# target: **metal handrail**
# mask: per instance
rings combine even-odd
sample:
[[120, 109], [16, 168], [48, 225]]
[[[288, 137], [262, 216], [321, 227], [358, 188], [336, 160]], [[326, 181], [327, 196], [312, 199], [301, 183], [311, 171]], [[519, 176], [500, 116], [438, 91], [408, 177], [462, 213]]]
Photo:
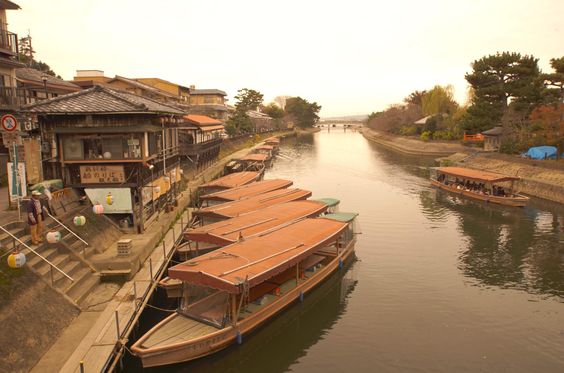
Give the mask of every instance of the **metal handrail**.
[[89, 244], [79, 236], [71, 230], [64, 224], [57, 219], [52, 215], [49, 212], [45, 207], [44, 205], [43, 207], [43, 211], [56, 222], [60, 225], [64, 227], [67, 231], [73, 235], [81, 241], [88, 246], [89, 246]]
[[74, 282], [74, 279], [68, 275], [47, 259], [37, 252], [7, 230], [4, 227], [0, 226], [0, 229], [24, 246], [43, 260], [51, 266], [51, 268], [55, 268], [58, 271], [63, 275], [73, 282]]

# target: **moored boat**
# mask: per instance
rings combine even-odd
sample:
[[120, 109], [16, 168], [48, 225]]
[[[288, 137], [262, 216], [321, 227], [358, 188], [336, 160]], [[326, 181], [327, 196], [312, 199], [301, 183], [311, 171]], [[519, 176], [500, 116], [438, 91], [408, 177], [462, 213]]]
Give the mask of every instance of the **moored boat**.
[[289, 180], [279, 179], [269, 179], [250, 183], [237, 187], [220, 191], [213, 193], [199, 196], [201, 206], [210, 206], [220, 204], [227, 202], [240, 200], [276, 190], [287, 188], [293, 184], [293, 182]]
[[209, 194], [229, 189], [238, 187], [260, 180], [262, 174], [258, 172], [254, 171], [243, 171], [241, 172], [235, 172], [218, 178], [207, 183], [203, 184], [198, 187], [199, 191], [203, 194]]
[[[177, 247], [177, 253], [181, 261], [191, 258], [242, 240], [265, 234], [284, 226], [306, 218], [315, 217], [327, 212], [329, 208], [334, 208], [334, 199], [330, 199], [331, 205], [324, 202], [305, 200], [284, 203], [272, 206], [227, 220], [194, 228], [187, 229], [184, 233], [184, 238], [187, 242]], [[158, 283], [167, 293], [167, 297], [176, 297], [180, 296], [182, 281], [166, 277]]]
[[496, 173], [470, 169], [459, 167], [442, 167], [436, 169], [436, 175], [431, 176], [431, 184], [444, 190], [478, 200], [509, 206], [522, 207], [528, 203], [529, 198], [520, 194], [514, 192], [514, 183], [521, 179], [518, 177], [508, 176]]
[[228, 202], [218, 205], [211, 206], [200, 209], [193, 212], [193, 219], [201, 225], [207, 224], [228, 219], [239, 216], [243, 214], [259, 210], [274, 205], [287, 202], [299, 200], [305, 200], [311, 196], [311, 191], [295, 188], [289, 188], [287, 189], [279, 189], [252, 197], [241, 200]]
[[203, 255], [169, 269], [169, 276], [183, 281], [183, 297], [178, 310], [155, 326], [133, 344], [132, 350], [141, 360], [144, 367], [152, 367], [192, 360], [214, 353], [236, 342], [241, 342], [243, 337], [274, 317], [285, 308], [305, 296], [353, 257], [355, 241], [353, 223], [357, 214], [340, 213], [312, 219], [305, 219], [267, 234], [236, 243], [220, 250]]

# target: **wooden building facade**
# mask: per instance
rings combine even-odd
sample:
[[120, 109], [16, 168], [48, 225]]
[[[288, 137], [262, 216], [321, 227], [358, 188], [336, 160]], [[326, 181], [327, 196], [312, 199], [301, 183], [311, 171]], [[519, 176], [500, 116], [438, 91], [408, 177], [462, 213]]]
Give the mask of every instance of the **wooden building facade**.
[[224, 126], [222, 121], [207, 116], [190, 114], [183, 117], [183, 122], [178, 126], [179, 142], [179, 153], [183, 162], [183, 166], [188, 170], [193, 170], [197, 171], [207, 167], [216, 160], [219, 155], [221, 144], [223, 140], [222, 135], [224, 132]]
[[23, 107], [24, 111], [35, 118], [42, 134], [44, 155], [42, 163], [45, 179], [62, 179], [65, 186], [74, 188], [88, 196], [93, 204], [102, 204], [105, 213], [123, 226], [133, 226], [140, 233], [158, 212], [174, 203], [177, 192], [177, 184], [181, 177], [179, 165], [177, 124], [181, 122], [184, 113], [176, 108], [144, 97], [99, 86]]

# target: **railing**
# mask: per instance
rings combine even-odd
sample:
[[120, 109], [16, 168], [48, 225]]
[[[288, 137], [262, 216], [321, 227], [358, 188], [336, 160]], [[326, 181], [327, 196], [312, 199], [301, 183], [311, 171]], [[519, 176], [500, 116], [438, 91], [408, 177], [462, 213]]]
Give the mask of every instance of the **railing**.
[[[89, 246], [89, 244], [83, 239], [71, 230], [64, 224], [57, 219], [52, 215], [51, 215], [47, 209], [43, 206], [43, 211], [57, 223], [64, 228], [71, 234], [82, 242], [87, 246]], [[82, 251], [83, 256], [85, 256], [85, 248], [83, 248]]]
[[211, 139], [203, 142], [192, 144], [180, 143], [180, 155], [188, 155], [197, 154], [201, 152], [205, 151], [218, 146], [222, 143], [223, 139], [221, 138], [217, 138], [215, 139]]
[[18, 39], [17, 34], [13, 33], [9, 31], [0, 29], [0, 48], [2, 52], [10, 54], [16, 56], [18, 53]]
[[53, 268], [55, 269], [67, 278], [72, 282], [75, 280], [51, 262], [22, 241], [7, 230], [4, 227], [0, 226], [0, 230], [12, 237], [15, 240], [39, 257], [44, 261], [50, 266], [51, 276], [51, 285], [54, 286], [54, 283]]
[[33, 101], [31, 96], [28, 90], [19, 88], [13, 87], [0, 86], [0, 106], [7, 107], [17, 107]]

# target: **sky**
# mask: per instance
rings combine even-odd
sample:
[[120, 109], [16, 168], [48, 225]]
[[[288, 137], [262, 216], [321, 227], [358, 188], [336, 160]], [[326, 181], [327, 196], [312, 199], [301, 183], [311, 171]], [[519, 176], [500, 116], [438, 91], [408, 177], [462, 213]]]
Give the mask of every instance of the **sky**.
[[8, 11], [8, 29], [22, 36], [30, 32], [37, 58], [49, 64], [55, 72], [65, 79], [72, 79], [78, 69], [102, 69], [106, 76], [157, 77], [187, 86], [222, 89], [227, 92], [231, 104], [239, 88], [254, 89], [264, 93], [266, 103], [279, 95], [299, 96], [322, 105], [321, 117], [364, 114], [385, 109], [416, 90], [430, 89], [435, 85], [453, 85], [458, 102], [465, 102], [467, 86], [463, 75], [471, 70], [471, 62], [486, 55], [507, 51], [535, 55], [543, 71], [550, 71], [549, 58], [564, 56], [563, 27], [564, 1], [560, 0], [370, 0], [324, 1], [302, 0], [267, 1], [251, 0], [152, 0], [13, 0], [21, 6], [22, 10]]

